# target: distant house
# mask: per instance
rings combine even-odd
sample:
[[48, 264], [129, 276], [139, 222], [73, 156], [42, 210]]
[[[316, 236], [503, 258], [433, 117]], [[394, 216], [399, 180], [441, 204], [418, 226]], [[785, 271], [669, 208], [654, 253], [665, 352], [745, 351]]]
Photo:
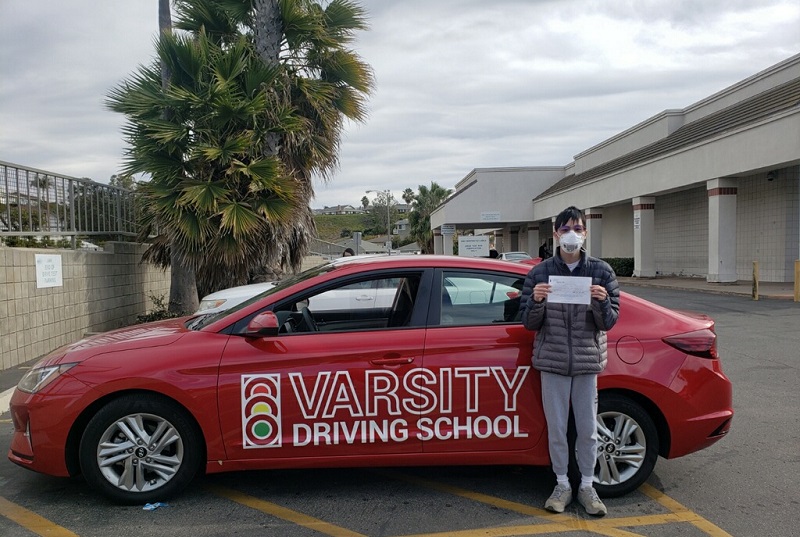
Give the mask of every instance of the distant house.
[[363, 212], [363, 209], [359, 208], [356, 208], [351, 205], [338, 205], [331, 207], [324, 207], [323, 209], [314, 211], [315, 214], [334, 215], [344, 215], [359, 214]]
[[402, 238], [407, 237], [410, 232], [409, 223], [409, 219], [403, 219], [395, 222], [394, 224], [392, 233]]
[[398, 248], [399, 252], [406, 254], [421, 254], [421, 249], [416, 241], [415, 242], [402, 246]]

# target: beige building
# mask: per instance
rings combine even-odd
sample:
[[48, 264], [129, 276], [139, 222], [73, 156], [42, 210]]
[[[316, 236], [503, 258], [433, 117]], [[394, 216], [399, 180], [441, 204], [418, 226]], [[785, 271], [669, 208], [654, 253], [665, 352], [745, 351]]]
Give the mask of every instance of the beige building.
[[438, 252], [451, 252], [452, 230], [494, 231], [497, 251], [525, 250], [535, 257], [541, 244], [552, 237], [552, 219], [567, 206], [574, 205], [586, 211], [588, 228], [587, 251], [595, 257], [634, 257], [634, 276], [649, 277], [664, 275], [703, 276], [711, 283], [751, 279], [754, 260], [759, 262], [761, 281], [792, 282], [795, 262], [800, 255], [800, 53], [682, 110], [667, 110], [576, 155], [574, 161], [564, 166], [475, 169], [456, 185], [454, 194], [430, 217]]

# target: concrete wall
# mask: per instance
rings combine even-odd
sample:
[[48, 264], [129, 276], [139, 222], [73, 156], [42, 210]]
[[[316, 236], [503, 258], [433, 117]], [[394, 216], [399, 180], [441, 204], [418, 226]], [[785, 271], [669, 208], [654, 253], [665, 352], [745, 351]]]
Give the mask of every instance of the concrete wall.
[[[738, 190], [736, 201], [736, 271], [738, 280], [751, 280], [754, 260], [758, 262], [760, 280], [766, 282], [793, 282], [794, 261], [800, 257], [800, 166], [792, 166], [778, 171], [771, 182], [764, 173], [738, 178], [735, 183]], [[709, 204], [706, 188], [698, 188], [657, 196], [655, 214], [656, 243], [655, 247], [656, 267], [658, 275], [705, 276], [708, 271], [708, 218]], [[611, 228], [622, 220], [606, 208], [604, 212], [604, 256], [614, 257], [608, 242], [625, 235], [620, 229]]]
[[619, 205], [604, 207], [603, 212], [602, 247], [602, 257], [607, 258], [613, 258], [634, 257], [634, 239], [633, 216], [633, 207], [631, 203], [627, 203]]
[[708, 271], [708, 260], [709, 256], [708, 237], [709, 218], [708, 213], [708, 196], [705, 188], [695, 188], [681, 192], [658, 196], [655, 203], [655, 220], [656, 242], [654, 250], [657, 274], [696, 277], [705, 276]]
[[[153, 311], [151, 296], [169, 298], [170, 272], [139, 263], [146, 246], [132, 243], [108, 243], [103, 251], [83, 251], [0, 247], [0, 369], [7, 369], [39, 357], [61, 346], [81, 339], [85, 333], [106, 331], [135, 323], [137, 315]], [[36, 254], [56, 255], [61, 257], [63, 286], [37, 288]]]
[[737, 252], [736, 267], [739, 279], [751, 279], [753, 261], [758, 261], [761, 281], [789, 282], [794, 280], [794, 261], [800, 257], [800, 166], [793, 166], [778, 171], [774, 179], [769, 181], [765, 173], [738, 179], [737, 212]]

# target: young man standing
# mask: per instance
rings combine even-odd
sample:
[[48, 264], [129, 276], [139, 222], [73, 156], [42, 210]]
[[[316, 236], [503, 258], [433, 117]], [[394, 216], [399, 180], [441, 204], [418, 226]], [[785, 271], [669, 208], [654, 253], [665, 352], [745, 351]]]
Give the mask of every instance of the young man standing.
[[[568, 477], [569, 452], [566, 432], [571, 404], [577, 432], [576, 455], [581, 477], [577, 498], [590, 515], [604, 516], [608, 511], [593, 487], [596, 452], [597, 376], [605, 367], [607, 360], [607, 333], [617, 321], [619, 310], [619, 287], [613, 269], [604, 261], [588, 256], [582, 248], [587, 233], [583, 213], [575, 207], [568, 207], [557, 216], [554, 225], [554, 243], [559, 245], [554, 256], [535, 266], [526, 278], [522, 293], [523, 323], [527, 329], [537, 331], [533, 353], [533, 365], [541, 374], [542, 399], [548, 430], [549, 453], [558, 484], [544, 506], [550, 511], [561, 513], [574, 497]], [[550, 281], [551, 276], [585, 277], [579, 283], [588, 287], [588, 304], [547, 300], [554, 289]]]

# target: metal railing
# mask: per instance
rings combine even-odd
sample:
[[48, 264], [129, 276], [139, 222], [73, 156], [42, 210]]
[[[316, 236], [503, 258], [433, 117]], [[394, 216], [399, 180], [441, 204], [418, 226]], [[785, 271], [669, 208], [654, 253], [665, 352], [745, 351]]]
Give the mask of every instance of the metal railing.
[[122, 188], [98, 183], [88, 179], [81, 179], [0, 161], [0, 236], [8, 242], [7, 237], [54, 237], [71, 239], [74, 248], [76, 236], [110, 236], [117, 240], [136, 236], [136, 201], [134, 192]]

